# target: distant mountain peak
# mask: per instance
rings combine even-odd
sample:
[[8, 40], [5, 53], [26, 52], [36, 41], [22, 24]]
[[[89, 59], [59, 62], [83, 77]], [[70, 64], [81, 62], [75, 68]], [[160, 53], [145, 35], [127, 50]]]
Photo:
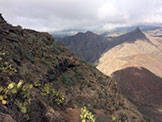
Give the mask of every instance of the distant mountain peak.
[[75, 35], [79, 35], [84, 33], [83, 32], [79, 32]]
[[87, 31], [86, 34], [95, 34], [93, 32], [89, 31]]
[[136, 31], [141, 31], [139, 27], [138, 28], [137, 26]]
[[138, 26], [134, 31], [134, 32], [139, 33], [145, 34], [140, 30], [140, 29]]
[[94, 33], [90, 31], [86, 31], [85, 33], [81, 32], [79, 32], [75, 35], [96, 35]]
[[139, 27], [138, 26], [135, 30], [124, 35], [130, 36], [129, 37], [129, 42], [133, 42], [139, 39], [140, 40], [148, 40], [145, 34], [141, 31]]

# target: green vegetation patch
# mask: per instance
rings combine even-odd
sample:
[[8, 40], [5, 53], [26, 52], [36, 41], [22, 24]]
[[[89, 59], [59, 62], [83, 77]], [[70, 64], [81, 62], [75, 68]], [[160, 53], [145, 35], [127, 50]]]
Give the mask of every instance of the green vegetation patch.
[[47, 83], [42, 87], [41, 92], [42, 90], [41, 95], [46, 96], [50, 96], [48, 97], [52, 98], [53, 102], [57, 104], [58, 105], [63, 105], [63, 104], [65, 100], [65, 98], [63, 94], [55, 90], [52, 86], [54, 84], [50, 83]]
[[90, 113], [86, 107], [82, 107], [84, 108], [81, 108], [80, 117], [81, 118], [81, 122], [95, 122], [95, 118], [93, 114], [91, 112]]

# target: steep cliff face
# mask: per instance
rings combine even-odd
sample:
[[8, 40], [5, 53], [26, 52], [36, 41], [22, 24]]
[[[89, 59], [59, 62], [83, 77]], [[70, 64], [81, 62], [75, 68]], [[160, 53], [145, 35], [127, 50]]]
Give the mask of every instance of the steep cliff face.
[[143, 117], [130, 102], [119, 94], [116, 82], [109, 77], [104, 75], [94, 67], [82, 61], [76, 57], [60, 43], [47, 33], [42, 33], [27, 29], [23, 29], [19, 26], [15, 27], [9, 24], [0, 15], [0, 86], [0, 120], [4, 122], [8, 121], [13, 122], [24, 122], [29, 121], [33, 122], [37, 121], [42, 122], [80, 122], [80, 108], [86, 106], [94, 115], [97, 122], [102, 122], [113, 121], [112, 119], [125, 121], [128, 120], [135, 122], [143, 121]]

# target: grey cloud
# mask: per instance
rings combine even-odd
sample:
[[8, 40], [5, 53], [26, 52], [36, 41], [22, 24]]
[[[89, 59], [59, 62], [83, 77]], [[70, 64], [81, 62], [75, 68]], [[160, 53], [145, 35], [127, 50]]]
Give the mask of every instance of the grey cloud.
[[161, 0], [132, 0], [134, 1], [128, 0], [89, 0], [0, 0], [0, 10], [9, 23], [16, 25], [21, 25], [27, 28], [31, 28], [40, 31], [50, 31], [50, 32], [54, 31], [73, 30], [82, 30], [103, 31], [108, 30], [120, 26], [126, 26], [139, 24], [146, 23], [159, 23], [162, 18], [162, 4]]

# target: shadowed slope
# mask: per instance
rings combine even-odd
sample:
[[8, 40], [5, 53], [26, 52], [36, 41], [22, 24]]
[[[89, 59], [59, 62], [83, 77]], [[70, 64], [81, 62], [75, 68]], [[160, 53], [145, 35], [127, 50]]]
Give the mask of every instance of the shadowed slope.
[[65, 46], [66, 46], [74, 53], [82, 59], [86, 61], [88, 61], [92, 63], [94, 63], [100, 56], [104, 51], [108, 44], [108, 40], [107, 39], [103, 37], [88, 31], [86, 33], [82, 33], [80, 32], [77, 34], [73, 36], [66, 37], [62, 39], [61, 40], [62, 44], [63, 42]]
[[[149, 117], [153, 119], [155, 120], [153, 121], [159, 122], [162, 120], [161, 115], [162, 117], [162, 112], [159, 111], [161, 106], [162, 109], [162, 79], [157, 76], [148, 70], [144, 68], [130, 67], [114, 72], [112, 75], [113, 79], [115, 79], [118, 83], [119, 88], [120, 88], [122, 94], [125, 96], [136, 105], [139, 107], [139, 110]], [[151, 117], [150, 115], [151, 113]], [[160, 107], [157, 107], [158, 106]]]

